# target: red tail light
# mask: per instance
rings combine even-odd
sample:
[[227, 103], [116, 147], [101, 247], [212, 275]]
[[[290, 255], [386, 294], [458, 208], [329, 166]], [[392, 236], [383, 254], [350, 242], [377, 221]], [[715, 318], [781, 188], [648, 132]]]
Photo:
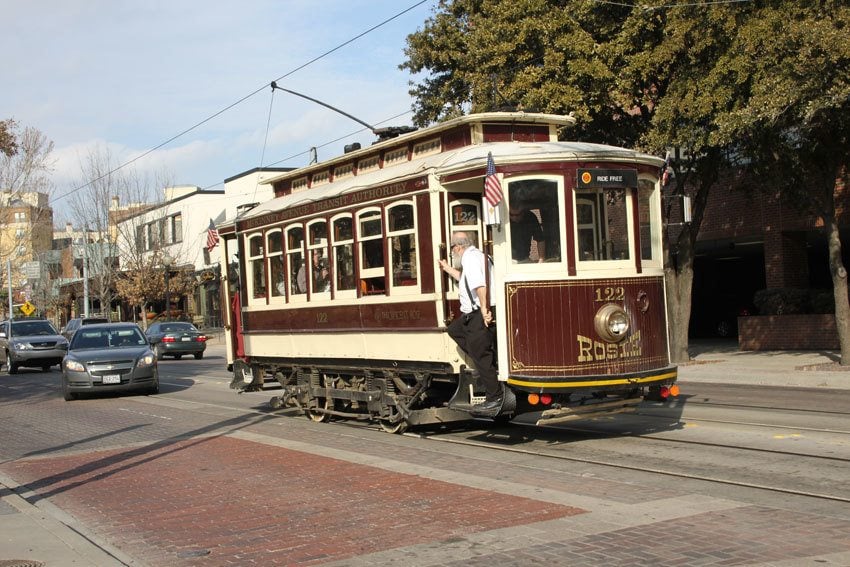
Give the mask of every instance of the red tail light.
[[199, 342], [205, 342], [209, 339], [206, 336], [202, 335], [200, 336], [198, 336], [196, 340]]
[[541, 404], [546, 405], [550, 405], [552, 402], [552, 396], [549, 394], [543, 394], [540, 396], [540, 400]]
[[170, 343], [175, 342], [175, 338], [170, 336], [165, 336], [162, 338], [162, 342]]

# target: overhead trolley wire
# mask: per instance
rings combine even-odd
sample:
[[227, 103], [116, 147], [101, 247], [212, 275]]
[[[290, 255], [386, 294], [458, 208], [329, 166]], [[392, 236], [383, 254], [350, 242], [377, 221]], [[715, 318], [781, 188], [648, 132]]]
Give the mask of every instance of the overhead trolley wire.
[[[61, 200], [134, 163], [198, 128], [268, 88], [269, 83], [267, 82], [260, 87], [234, 102], [230, 104], [199, 122], [130, 160], [123, 163], [111, 170], [57, 197], [52, 202]], [[431, 0], [421, 0], [355, 36], [321, 54], [280, 76], [274, 81], [279, 81], [301, 70], [361, 38], [423, 4]]]

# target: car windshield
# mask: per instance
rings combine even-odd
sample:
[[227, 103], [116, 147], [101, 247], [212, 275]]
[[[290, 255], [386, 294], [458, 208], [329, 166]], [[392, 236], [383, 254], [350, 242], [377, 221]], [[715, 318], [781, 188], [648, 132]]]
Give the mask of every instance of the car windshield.
[[75, 333], [72, 343], [70, 347], [72, 350], [81, 349], [90, 349], [123, 348], [130, 347], [145, 346], [147, 342], [139, 329], [132, 328], [116, 329], [96, 329], [92, 330], [83, 328]]
[[12, 322], [12, 336], [18, 336], [54, 335], [58, 333], [56, 331], [50, 323], [46, 321], [25, 321], [21, 322]]
[[162, 332], [185, 331], [195, 331], [196, 329], [192, 324], [186, 323], [170, 323], [168, 324], [164, 324], [160, 327]]

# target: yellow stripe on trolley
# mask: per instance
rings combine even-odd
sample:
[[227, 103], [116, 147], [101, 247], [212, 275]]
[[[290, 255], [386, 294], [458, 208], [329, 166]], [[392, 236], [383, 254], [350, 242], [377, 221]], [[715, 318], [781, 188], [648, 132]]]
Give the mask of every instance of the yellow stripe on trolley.
[[607, 386], [654, 382], [677, 377], [677, 371], [673, 371], [662, 374], [632, 378], [619, 378], [607, 380], [580, 381], [560, 382], [549, 382], [527, 381], [510, 378], [508, 378], [507, 383], [515, 386], [535, 388], [567, 388], [597, 386]]

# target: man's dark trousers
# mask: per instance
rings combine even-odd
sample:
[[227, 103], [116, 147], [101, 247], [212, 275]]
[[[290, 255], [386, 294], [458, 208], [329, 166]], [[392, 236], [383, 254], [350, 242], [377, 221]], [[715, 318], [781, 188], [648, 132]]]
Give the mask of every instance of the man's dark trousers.
[[449, 335], [470, 358], [479, 375], [485, 390], [488, 401], [501, 397], [502, 389], [497, 377], [495, 345], [495, 321], [488, 327], [484, 325], [483, 317], [480, 310], [476, 310], [469, 314], [463, 314], [451, 322], [447, 330]]

